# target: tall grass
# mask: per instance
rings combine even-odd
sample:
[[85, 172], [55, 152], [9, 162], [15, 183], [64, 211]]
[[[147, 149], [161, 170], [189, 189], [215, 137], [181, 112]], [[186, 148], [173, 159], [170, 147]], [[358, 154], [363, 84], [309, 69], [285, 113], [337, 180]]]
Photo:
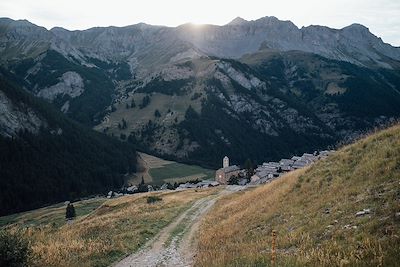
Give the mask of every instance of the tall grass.
[[[30, 239], [34, 257], [32, 266], [107, 266], [138, 249], [168, 224], [195, 200], [214, 193], [217, 189], [210, 190], [204, 190], [140, 194], [113, 199], [107, 201], [92, 213], [75, 221], [71, 224], [66, 224], [60, 227], [52, 223], [39, 225], [41, 227], [24, 227], [25, 235]], [[147, 203], [147, 197], [161, 197], [163, 200], [151, 204]]]
[[[199, 251], [196, 261], [196, 266], [269, 266], [271, 261], [271, 230], [277, 230], [277, 266], [398, 266], [400, 259], [400, 220], [396, 215], [400, 210], [400, 126], [395, 126], [389, 129], [369, 136], [352, 145], [344, 147], [327, 159], [319, 162], [309, 168], [293, 172], [271, 183], [259, 188], [229, 196], [219, 201], [203, 222], [199, 239]], [[364, 209], [370, 209], [371, 213], [364, 216], [356, 217], [356, 212]]]

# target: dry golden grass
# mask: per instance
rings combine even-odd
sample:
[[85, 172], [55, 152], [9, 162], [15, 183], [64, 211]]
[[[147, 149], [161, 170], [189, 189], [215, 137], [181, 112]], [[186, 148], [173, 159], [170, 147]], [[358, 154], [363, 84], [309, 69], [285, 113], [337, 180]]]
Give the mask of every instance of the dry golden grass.
[[[265, 186], [228, 196], [218, 202], [214, 208], [207, 216], [202, 226], [199, 238], [199, 252], [195, 266], [268, 266], [271, 261], [271, 230], [277, 230], [277, 266], [398, 266], [400, 259], [400, 218], [395, 216], [400, 210], [400, 125], [389, 129], [370, 136], [350, 146], [345, 147], [327, 159], [319, 162], [309, 168], [293, 172]], [[356, 212], [367, 208], [371, 209], [371, 214], [359, 217], [354, 216]]]
[[[153, 193], [139, 194], [108, 200], [96, 210], [87, 216], [76, 220], [71, 224], [66, 224], [60, 227], [56, 227], [51, 224], [39, 227], [31, 227], [26, 229], [26, 234], [30, 239], [34, 255], [32, 266], [106, 266], [135, 251], [147, 241], [154, 236], [184, 210], [194, 201], [205, 196], [216, 193], [219, 189], [205, 189], [203, 190], [191, 190], [176, 192]], [[148, 195], [156, 195], [161, 197], [162, 201], [149, 205], [146, 200]]]

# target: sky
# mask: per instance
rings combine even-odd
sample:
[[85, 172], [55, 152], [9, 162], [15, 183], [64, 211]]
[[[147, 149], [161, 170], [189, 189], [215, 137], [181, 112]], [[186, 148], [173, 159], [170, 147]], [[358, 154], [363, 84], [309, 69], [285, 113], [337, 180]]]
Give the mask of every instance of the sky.
[[71, 30], [80, 30], [98, 26], [125, 26], [142, 22], [155, 25], [175, 26], [189, 22], [199, 24], [209, 24], [224, 25], [236, 17], [241, 17], [247, 20], [254, 20], [266, 16], [274, 16], [282, 20], [290, 20], [299, 27], [313, 25], [322, 25], [334, 28], [342, 28], [353, 23], [359, 23], [368, 27], [370, 31], [387, 42], [395, 46], [400, 46], [400, 0], [291, 0], [240, 0], [148, 0], [67, 0], [0, 0], [0, 17], [8, 17], [14, 19], [26, 19], [38, 25], [43, 26], [49, 29], [55, 26], [59, 26]]

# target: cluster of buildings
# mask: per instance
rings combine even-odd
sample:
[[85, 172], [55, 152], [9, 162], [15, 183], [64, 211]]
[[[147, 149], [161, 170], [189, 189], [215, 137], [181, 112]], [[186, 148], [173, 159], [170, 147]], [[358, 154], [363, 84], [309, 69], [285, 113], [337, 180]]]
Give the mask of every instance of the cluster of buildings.
[[[217, 181], [205, 180], [195, 183], [191, 183], [189, 182], [182, 184], [180, 184], [176, 189], [176, 190], [180, 190], [196, 188], [206, 188], [218, 186], [219, 184]], [[162, 191], [162, 188], [161, 189]]]
[[307, 166], [318, 160], [323, 159], [329, 155], [334, 151], [328, 150], [322, 151], [317, 151], [312, 154], [305, 153], [301, 156], [294, 156], [289, 159], [282, 159], [278, 162], [272, 162], [264, 163], [256, 168], [254, 174], [249, 181], [243, 178], [246, 176], [246, 170], [241, 170], [238, 166], [234, 165], [230, 166], [229, 163], [229, 159], [226, 155], [223, 160], [223, 167], [216, 171], [216, 175], [215, 180], [221, 184], [228, 184], [229, 179], [233, 176], [238, 176], [238, 184], [243, 184], [248, 183], [254, 185], [265, 183], [273, 179], [278, 177], [284, 173], [294, 170], [302, 168]]
[[284, 173], [294, 170], [306, 167], [307, 166], [318, 160], [323, 159], [330, 155], [333, 151], [324, 150], [319, 152], [317, 151], [312, 154], [305, 153], [301, 156], [294, 156], [289, 159], [282, 159], [278, 162], [272, 162], [264, 163], [256, 168], [254, 175], [251, 178], [250, 184], [260, 184], [265, 183], [274, 178], [278, 177]]
[[[223, 166], [216, 171], [215, 181], [207, 180], [183, 183], [176, 187], [170, 189], [181, 190], [196, 188], [203, 188], [214, 187], [220, 185], [227, 185], [232, 177], [236, 178], [234, 183], [243, 186], [248, 184], [251, 185], [257, 185], [266, 183], [278, 177], [287, 172], [305, 167], [318, 160], [323, 159], [335, 151], [323, 150], [325, 151], [317, 151], [312, 154], [305, 153], [301, 156], [294, 156], [289, 159], [282, 159], [278, 162], [268, 162], [258, 166], [254, 171], [254, 173], [248, 181], [247, 170], [243, 169], [236, 165], [230, 165], [229, 159], [226, 155], [223, 159]], [[130, 194], [139, 193], [139, 188], [134, 185], [124, 189], [120, 192], [115, 192], [111, 191], [107, 194], [107, 198], [110, 198], [122, 196], [126, 194]], [[169, 190], [171, 185], [164, 184], [159, 188], [155, 188], [151, 185], [147, 185], [147, 192], [158, 190]]]

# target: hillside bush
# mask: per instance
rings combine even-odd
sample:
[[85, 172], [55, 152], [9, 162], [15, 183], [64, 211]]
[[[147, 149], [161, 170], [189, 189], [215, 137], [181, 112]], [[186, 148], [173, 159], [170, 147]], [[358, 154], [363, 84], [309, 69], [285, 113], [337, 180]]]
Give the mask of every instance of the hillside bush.
[[73, 219], [76, 215], [75, 209], [73, 205], [74, 204], [69, 203], [66, 208], [66, 219]]
[[147, 197], [147, 203], [150, 204], [160, 201], [162, 201], [162, 198], [157, 196], [151, 196]]
[[9, 232], [4, 230], [0, 230], [0, 266], [9, 267], [29, 266], [29, 260], [31, 256], [31, 249], [28, 240], [23, 236], [21, 232]]

